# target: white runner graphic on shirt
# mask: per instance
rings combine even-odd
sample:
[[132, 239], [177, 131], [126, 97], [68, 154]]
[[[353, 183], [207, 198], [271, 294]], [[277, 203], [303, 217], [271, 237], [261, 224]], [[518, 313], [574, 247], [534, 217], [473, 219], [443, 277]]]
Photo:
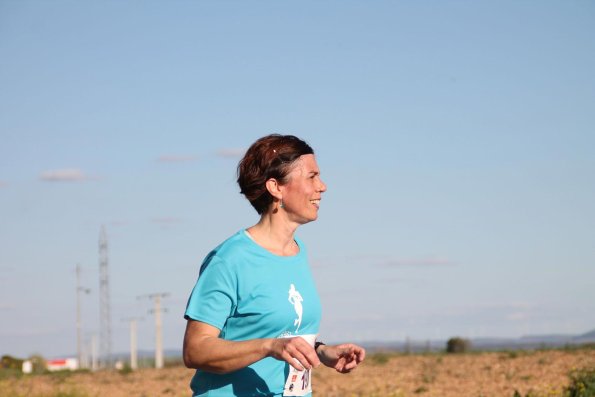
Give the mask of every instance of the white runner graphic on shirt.
[[295, 288], [294, 284], [290, 284], [289, 294], [288, 301], [293, 305], [296, 312], [297, 317], [294, 322], [294, 326], [296, 326], [295, 332], [298, 332], [301, 325], [303, 313], [303, 307], [302, 305], [303, 299], [300, 293]]

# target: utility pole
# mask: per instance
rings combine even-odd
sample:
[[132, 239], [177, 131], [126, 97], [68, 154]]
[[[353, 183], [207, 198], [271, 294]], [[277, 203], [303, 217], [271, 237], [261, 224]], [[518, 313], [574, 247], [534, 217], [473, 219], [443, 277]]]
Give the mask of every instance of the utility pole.
[[81, 287], [80, 278], [81, 272], [81, 268], [78, 263], [76, 266], [76, 293], [77, 297], [76, 316], [77, 343], [77, 356], [78, 364], [79, 368], [85, 368], [86, 364], [83, 361], [82, 336], [81, 304], [81, 293], [89, 294], [91, 289]]
[[105, 368], [111, 366], [111, 322], [109, 284], [108, 261], [108, 249], [107, 238], [104, 225], [101, 228], [99, 242], [99, 260], [100, 312], [100, 365]]
[[89, 362], [90, 352], [89, 343], [87, 339], [84, 339], [83, 341], [82, 358], [82, 362], [80, 368], [84, 368], [85, 369], [90, 368], [90, 360]]
[[137, 344], [137, 321], [143, 318], [132, 317], [130, 318], [126, 318], [122, 321], [129, 321], [130, 327], [130, 368], [135, 371], [138, 367]]
[[148, 312], [153, 312], [155, 315], [155, 324], [156, 334], [155, 357], [155, 368], [163, 368], [163, 357], [162, 334], [162, 329], [161, 312], [167, 310], [161, 308], [161, 298], [166, 297], [170, 295], [169, 293], [156, 293], [137, 297], [139, 298], [146, 297], [150, 299], [154, 299], [154, 309]]
[[94, 333], [91, 337], [91, 352], [92, 370], [95, 371], [99, 369], [98, 361], [97, 342], [97, 337]]
[[410, 336], [406, 336], [405, 344], [404, 346], [404, 350], [405, 354], [410, 354], [412, 349], [411, 348], [411, 341], [409, 337]]

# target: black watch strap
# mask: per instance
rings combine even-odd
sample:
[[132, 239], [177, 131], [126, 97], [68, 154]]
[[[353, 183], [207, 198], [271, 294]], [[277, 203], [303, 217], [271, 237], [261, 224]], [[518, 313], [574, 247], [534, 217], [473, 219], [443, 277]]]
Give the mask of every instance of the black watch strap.
[[317, 350], [321, 345], [325, 345], [326, 344], [320, 341], [316, 341], [315, 343], [314, 350], [317, 351]]

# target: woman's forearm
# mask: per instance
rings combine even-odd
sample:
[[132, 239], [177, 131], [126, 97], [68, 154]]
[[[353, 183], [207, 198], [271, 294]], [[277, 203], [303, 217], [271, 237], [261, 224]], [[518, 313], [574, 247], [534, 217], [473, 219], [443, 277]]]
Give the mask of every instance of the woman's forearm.
[[220, 329], [199, 321], [189, 320], [184, 338], [183, 353], [184, 362], [187, 367], [198, 369], [219, 374], [229, 373], [246, 367], [266, 357], [271, 357], [288, 363], [299, 370], [319, 365], [320, 361], [312, 347], [301, 337], [285, 338], [273, 338], [255, 339], [243, 341], [230, 341], [219, 338]]
[[185, 365], [189, 368], [193, 368], [215, 373], [223, 374], [235, 371], [243, 368], [270, 355], [271, 349], [272, 339], [256, 339], [245, 341], [227, 341], [215, 336], [205, 335], [196, 335], [191, 338], [185, 338], [184, 345], [183, 356]]

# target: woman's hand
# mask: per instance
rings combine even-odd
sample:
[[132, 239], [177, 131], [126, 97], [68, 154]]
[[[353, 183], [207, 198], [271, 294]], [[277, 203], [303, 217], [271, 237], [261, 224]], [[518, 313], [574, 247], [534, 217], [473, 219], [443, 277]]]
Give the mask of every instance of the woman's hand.
[[355, 344], [343, 344], [335, 346], [327, 345], [321, 345], [317, 350], [317, 352], [321, 362], [326, 366], [332, 368], [341, 373], [348, 373], [355, 369], [365, 358], [365, 349]]
[[319, 366], [321, 362], [313, 347], [305, 340], [298, 336], [299, 337], [271, 339], [270, 356], [278, 360], [285, 361], [298, 370], [308, 369]]

